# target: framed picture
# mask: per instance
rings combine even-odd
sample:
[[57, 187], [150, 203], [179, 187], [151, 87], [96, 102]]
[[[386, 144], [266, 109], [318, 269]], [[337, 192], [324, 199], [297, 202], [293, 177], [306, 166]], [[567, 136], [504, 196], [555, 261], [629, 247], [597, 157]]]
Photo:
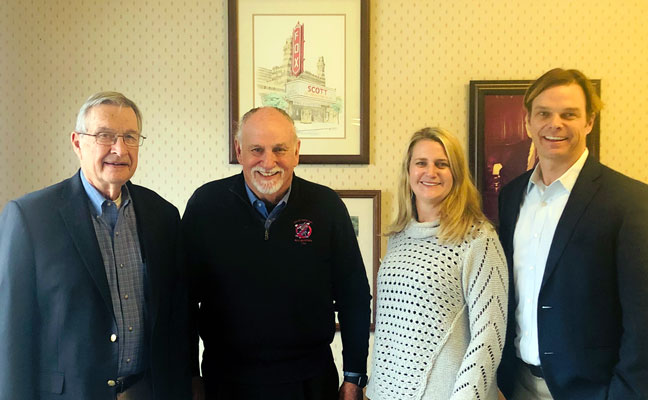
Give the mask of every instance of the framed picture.
[[364, 263], [372, 297], [371, 310], [371, 331], [374, 331], [375, 325], [376, 301], [376, 293], [375, 293], [377, 274], [380, 262], [381, 224], [381, 192], [378, 190], [336, 190], [338, 194], [347, 207], [356, 235]]
[[237, 163], [234, 145], [234, 137], [241, 116], [250, 109], [263, 106], [274, 106], [285, 110], [294, 120], [300, 143], [300, 164], [369, 164], [369, 0], [228, 0], [230, 134], [229, 159], [232, 164]]
[[[531, 139], [527, 136], [524, 119], [526, 114], [523, 103], [524, 94], [533, 81], [529, 80], [490, 80], [486, 81], [470, 81], [469, 159], [471, 170], [477, 187], [482, 195], [484, 212], [497, 227], [498, 223], [498, 196], [501, 188], [513, 179], [536, 165], [537, 157]], [[600, 115], [596, 118], [592, 131], [587, 138], [587, 144], [590, 154], [599, 159], [600, 143]], [[600, 97], [601, 80], [592, 80], [593, 85]]]

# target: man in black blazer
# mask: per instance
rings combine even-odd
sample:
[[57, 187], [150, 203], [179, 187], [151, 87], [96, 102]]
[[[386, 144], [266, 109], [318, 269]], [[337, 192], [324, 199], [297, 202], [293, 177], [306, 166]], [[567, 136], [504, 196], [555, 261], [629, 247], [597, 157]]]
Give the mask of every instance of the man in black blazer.
[[648, 186], [625, 176], [601, 164], [588, 154], [585, 142], [602, 105], [591, 84], [580, 71], [555, 69], [546, 73], [530, 86], [524, 98], [527, 130], [540, 157], [537, 167], [517, 178], [502, 190], [499, 203], [500, 236], [509, 264], [511, 280], [508, 327], [504, 354], [498, 373], [500, 388], [507, 399], [557, 399], [561, 400], [648, 399]]
[[92, 95], [80, 109], [71, 141], [82, 167], [71, 178], [8, 203], [0, 217], [0, 399], [141, 400], [190, 398], [190, 374], [187, 361], [187, 296], [181, 269], [179, 241], [179, 214], [176, 208], [152, 191], [129, 182], [137, 166], [138, 150], [143, 141], [140, 112], [135, 104], [120, 93], [104, 92]]

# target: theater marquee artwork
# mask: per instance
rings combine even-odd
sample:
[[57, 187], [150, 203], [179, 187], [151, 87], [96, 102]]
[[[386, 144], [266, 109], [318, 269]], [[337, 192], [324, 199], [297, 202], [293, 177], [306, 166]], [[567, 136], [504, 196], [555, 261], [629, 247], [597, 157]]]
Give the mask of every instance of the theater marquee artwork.
[[284, 109], [294, 119], [299, 138], [341, 138], [345, 137], [344, 86], [344, 15], [308, 16], [291, 16], [255, 15], [253, 19], [254, 41], [254, 105], [274, 106]]
[[232, 137], [237, 128], [236, 123], [242, 114], [253, 107], [272, 106], [285, 110], [293, 119], [301, 142], [300, 163], [369, 163], [368, 104], [368, 41], [364, 40], [368, 26], [368, 1], [356, 0], [316, 1], [229, 0], [230, 70], [230, 111], [232, 126], [230, 133], [230, 162], [236, 162]]

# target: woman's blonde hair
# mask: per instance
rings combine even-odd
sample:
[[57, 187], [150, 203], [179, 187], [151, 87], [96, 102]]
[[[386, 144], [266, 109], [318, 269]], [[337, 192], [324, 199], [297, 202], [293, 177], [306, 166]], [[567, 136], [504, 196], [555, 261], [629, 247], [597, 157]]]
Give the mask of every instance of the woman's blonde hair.
[[456, 137], [443, 129], [435, 127], [428, 127], [415, 132], [410, 140], [402, 161], [397, 192], [398, 204], [397, 216], [388, 229], [388, 235], [402, 231], [412, 218], [416, 218], [415, 196], [411, 188], [409, 176], [409, 168], [414, 146], [421, 140], [431, 140], [440, 144], [444, 149], [447, 155], [453, 179], [453, 185], [449, 193], [442, 203], [439, 215], [440, 220], [439, 237], [441, 241], [452, 243], [461, 242], [469, 233], [473, 225], [479, 225], [483, 223], [489, 223], [481, 209], [481, 198], [473, 183], [462, 147]]

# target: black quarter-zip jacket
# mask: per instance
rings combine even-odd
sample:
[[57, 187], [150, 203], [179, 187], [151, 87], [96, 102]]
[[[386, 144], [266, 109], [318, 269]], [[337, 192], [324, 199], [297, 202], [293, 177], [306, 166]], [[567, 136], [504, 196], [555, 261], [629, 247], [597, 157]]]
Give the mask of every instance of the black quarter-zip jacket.
[[[346, 207], [335, 192], [329, 188], [293, 176], [291, 192], [287, 205], [266, 231], [263, 218], [252, 206], [245, 191], [243, 173], [205, 184], [196, 191], [188, 202], [182, 223], [184, 240], [193, 283], [191, 293], [197, 327], [205, 346], [202, 368], [205, 380], [221, 379], [250, 383], [272, 383], [301, 381], [322, 373], [331, 360], [330, 344], [335, 334], [335, 312], [337, 310], [342, 332], [344, 370], [365, 373], [369, 338], [370, 296], [365, 270], [355, 235]], [[194, 372], [197, 373], [197, 350], [194, 360]]]

